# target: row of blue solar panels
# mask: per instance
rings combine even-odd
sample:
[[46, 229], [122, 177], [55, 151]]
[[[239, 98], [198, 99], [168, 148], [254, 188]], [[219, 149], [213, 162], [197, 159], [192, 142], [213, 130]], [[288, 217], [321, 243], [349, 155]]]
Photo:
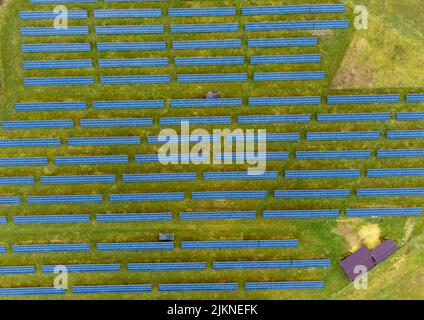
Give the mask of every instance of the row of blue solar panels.
[[358, 195], [356, 196], [369, 197], [374, 197], [393, 196], [393, 197], [400, 196], [398, 197], [405, 196], [420, 196], [424, 195], [424, 188], [369, 188], [367, 189], [358, 189], [356, 194]]
[[[135, 161], [138, 163], [163, 163], [164, 158], [159, 159], [161, 157], [157, 154], [139, 154], [135, 155]], [[165, 156], [166, 160], [169, 160], [169, 163], [188, 163], [193, 160], [194, 156], [192, 154], [186, 153], [182, 153], [184, 154], [175, 154], [167, 155]], [[210, 155], [206, 155], [206, 159], [208, 159]]]
[[288, 160], [289, 156], [288, 152], [283, 151], [281, 152], [261, 152], [257, 153], [251, 152], [237, 152], [231, 153], [227, 152], [215, 154], [215, 158], [218, 160], [229, 161], [246, 161], [253, 160], [251, 161], [260, 160], [274, 161], [279, 160]]
[[127, 251], [150, 250], [170, 250], [174, 249], [174, 242], [132, 242], [128, 243], [98, 243], [95, 248], [100, 251]]
[[243, 102], [241, 98], [221, 98], [217, 99], [175, 99], [171, 101], [171, 108], [184, 108], [207, 107], [241, 107]]
[[7, 224], [7, 218], [4, 216], [0, 216], [0, 224]]
[[227, 141], [236, 141], [237, 139], [241, 139], [244, 141], [265, 141], [267, 142], [298, 141], [300, 140], [300, 134], [298, 133], [267, 133], [263, 135], [257, 134], [231, 134], [227, 135]]
[[120, 118], [122, 119], [116, 118], [118, 119], [80, 119], [80, 126], [84, 128], [111, 127], [130, 127], [149, 126], [153, 126], [153, 118]]
[[111, 293], [124, 293], [147, 292], [151, 292], [153, 287], [149, 284], [137, 284], [133, 285], [104, 285], [82, 286], [72, 286], [72, 294], [90, 294]]
[[181, 123], [186, 122], [187, 122], [193, 125], [197, 125], [220, 124], [231, 124], [231, 116], [206, 116], [204, 117], [161, 117], [160, 120], [160, 125], [166, 126], [175, 125], [181, 125]]
[[12, 245], [12, 249], [14, 253], [31, 253], [52, 252], [87, 252], [91, 249], [89, 244], [34, 244], [32, 245]]
[[327, 101], [328, 104], [359, 104], [364, 103], [368, 104], [375, 103], [395, 103], [400, 102], [400, 94], [375, 94], [373, 95], [348, 95], [328, 96]]
[[242, 8], [242, 15], [268, 15], [291, 14], [318, 13], [343, 13], [345, 9], [344, 4], [319, 4], [315, 5], [296, 5], [274, 6], [251, 6]]
[[62, 223], [85, 223], [89, 222], [89, 215], [40, 215], [36, 216], [32, 215], [33, 216], [13, 216], [13, 220], [15, 224], [41, 224]]
[[256, 219], [256, 211], [225, 211], [223, 212], [180, 212], [179, 214], [180, 220], [186, 221], [197, 220], [214, 220], [237, 219]]
[[61, 288], [49, 287], [21, 287], [17, 288], [0, 288], [0, 296], [14, 296], [45, 295], [50, 295], [65, 294], [65, 289]]
[[23, 82], [25, 86], [60, 86], [83, 85], [94, 85], [94, 78], [89, 76], [87, 77], [48, 77], [28, 78], [24, 78]]
[[40, 53], [61, 52], [88, 52], [92, 49], [90, 43], [45, 43], [43, 44], [22, 44], [21, 49], [23, 53]]
[[397, 120], [400, 121], [409, 121], [424, 120], [424, 112], [400, 112], [398, 113], [397, 114]]
[[16, 205], [21, 203], [21, 199], [20, 196], [0, 196], [0, 204], [3, 205]]
[[305, 80], [321, 80], [325, 78], [325, 72], [321, 71], [304, 71], [300, 72], [259, 72], [253, 74], [253, 81], [284, 81]]
[[161, 9], [111, 9], [107, 10], [93, 10], [94, 18], [98, 19], [109, 18], [157, 18], [162, 16], [162, 12]]
[[72, 138], [68, 138], [67, 141], [69, 146], [88, 146], [121, 145], [137, 145], [141, 143], [141, 138], [138, 136], [129, 136], [127, 137], [121, 136], [117, 137], [90, 137]]
[[76, 184], [89, 183], [87, 184], [94, 183], [116, 183], [116, 178], [114, 174], [110, 174], [106, 175], [84, 175], [62, 176], [41, 176], [41, 184]]
[[394, 131], [387, 131], [387, 138], [390, 139], [415, 139], [424, 138], [424, 130], [396, 130]]
[[35, 273], [35, 267], [33, 266], [0, 266], [0, 274], [4, 275], [5, 274], [31, 274]]
[[75, 165], [98, 164], [115, 164], [128, 163], [128, 155], [117, 155], [115, 156], [75, 156], [59, 157], [55, 157], [55, 164], [60, 165]]
[[397, 168], [395, 169], [368, 169], [367, 173], [368, 177], [378, 178], [379, 177], [405, 177], [424, 176], [424, 168]]
[[192, 181], [197, 179], [197, 172], [187, 172], [185, 173], [157, 173], [135, 174], [123, 174], [123, 182], [146, 182], [169, 181]]
[[100, 51], [161, 51], [166, 50], [166, 41], [152, 41], [150, 42], [97, 42], [97, 50]]
[[91, 194], [86, 195], [82, 194], [77, 195], [57, 195], [35, 196], [28, 196], [28, 204], [54, 204], [63, 203], [61, 204], [70, 203], [97, 203], [103, 201], [103, 195]]
[[23, 61], [22, 64], [23, 69], [64, 69], [87, 68], [92, 68], [93, 66], [92, 60], [87, 59], [85, 60], [43, 60], [27, 61]]
[[35, 138], [31, 139], [1, 139], [0, 142], [0, 148], [5, 148], [9, 147], [13, 148], [22, 147], [40, 147], [61, 146], [61, 140], [57, 138]]
[[204, 179], [207, 180], [253, 180], [274, 179], [278, 179], [278, 171], [267, 171], [263, 172], [245, 171], [229, 171], [227, 172], [204, 172]]
[[[20, 19], [23, 20], [53, 20], [58, 17], [60, 13], [53, 10], [49, 11], [21, 11], [20, 14]], [[87, 19], [88, 15], [86, 10], [68, 10], [67, 13], [67, 19]]]
[[236, 7], [217, 7], [215, 8], [170, 8], [168, 11], [168, 16], [173, 17], [195, 17], [216, 16], [232, 16], [236, 15]]
[[165, 100], [128, 100], [126, 101], [93, 101], [93, 109], [98, 110], [123, 109], [159, 109], [165, 107]]
[[173, 41], [172, 43], [173, 49], [180, 50], [206, 49], [221, 49], [242, 48], [242, 41], [238, 39], [232, 39], [230, 40], [205, 40], [183, 41]]
[[366, 159], [370, 158], [371, 154], [371, 150], [340, 150], [338, 151], [296, 151], [296, 159], [306, 160], [317, 159]]
[[111, 202], [133, 202], [156, 201], [180, 201], [185, 199], [185, 195], [184, 192], [165, 192], [161, 193], [142, 193], [120, 194], [110, 194], [109, 198]]
[[[70, 273], [89, 272], [116, 272], [120, 271], [120, 264], [67, 264], [63, 265], [66, 269], [66, 271]], [[59, 269], [62, 265], [58, 266], [56, 265], [43, 265], [42, 264], [41, 269], [43, 273], [52, 273], [59, 267]]]
[[380, 158], [401, 158], [406, 157], [404, 158], [413, 157], [424, 157], [424, 149], [394, 149], [392, 150], [388, 149], [386, 150], [378, 150], [377, 153], [377, 157]]
[[96, 26], [95, 29], [96, 34], [101, 35], [109, 35], [132, 34], [164, 34], [164, 25], [123, 25], [121, 26]]
[[375, 217], [396, 216], [417, 216], [422, 215], [423, 209], [421, 208], [358, 208], [354, 209], [346, 209], [346, 216], [351, 217]]
[[299, 96], [297, 97], [265, 97], [249, 98], [249, 106], [268, 106], [289, 105], [319, 105], [321, 101], [321, 96]]
[[101, 222], [107, 223], [122, 222], [134, 222], [155, 221], [169, 221], [173, 219], [172, 213], [140, 213], [142, 214], [134, 213], [128, 214], [96, 214], [96, 221]]
[[406, 101], [410, 103], [417, 102], [424, 102], [424, 94], [407, 94], [406, 99]]
[[350, 122], [373, 121], [390, 121], [391, 117], [390, 112], [381, 112], [379, 113], [360, 113], [338, 114], [317, 114], [317, 122]]
[[329, 259], [317, 260], [278, 260], [256, 261], [235, 261], [217, 262], [213, 262], [213, 269], [218, 270], [223, 270], [246, 269], [277, 269], [300, 268], [328, 268], [331, 266], [331, 262]]
[[226, 32], [236, 32], [240, 29], [238, 23], [215, 23], [211, 24], [172, 24], [170, 27], [170, 33], [203, 33]]
[[274, 190], [274, 197], [278, 199], [290, 199], [311, 198], [346, 198], [350, 197], [350, 190], [346, 189], [312, 189], [308, 190]]
[[381, 133], [378, 131], [359, 131], [355, 132], [307, 132], [307, 140], [314, 141], [331, 141], [352, 140], [376, 140], [380, 139]]
[[299, 21], [277, 22], [267, 22], [245, 23], [245, 31], [268, 31], [291, 30], [309, 30], [332, 29], [347, 29], [349, 26], [349, 20], [317, 20], [315, 21]]
[[285, 281], [283, 282], [246, 282], [245, 285], [246, 290], [296, 290], [317, 289], [324, 289], [324, 281]]
[[31, 185], [35, 183], [34, 177], [30, 176], [23, 176], [19, 177], [0, 177], [0, 186], [3, 185]]
[[81, 110], [85, 110], [87, 106], [86, 102], [28, 102], [24, 103], [15, 103], [15, 111], [56, 111]]
[[300, 219], [323, 218], [338, 218], [341, 212], [337, 209], [331, 209], [327, 210], [263, 210], [263, 219], [283, 219], [287, 218], [291, 219], [295, 218], [296, 219]]
[[74, 124], [73, 120], [30, 120], [28, 121], [3, 121], [2, 124], [3, 129], [29, 129], [50, 128], [73, 128]]
[[190, 283], [188, 284], [159, 284], [159, 291], [164, 292], [183, 291], [181, 292], [194, 291], [234, 291], [238, 289], [238, 283]]
[[268, 195], [267, 191], [263, 190], [258, 190], [254, 191], [206, 191], [192, 192], [192, 200], [216, 200], [237, 199], [267, 199]]
[[213, 74], [177, 74], [177, 82], [184, 83], [195, 83], [216, 82], [243, 82], [247, 81], [247, 73], [215, 73], [217, 74], [211, 73]]
[[252, 39], [248, 39], [248, 47], [253, 48], [278, 47], [285, 47], [308, 46], [313, 46], [317, 45], [318, 41], [317, 37], [306, 37], [304, 38], [272, 38]]
[[306, 123], [310, 122], [310, 114], [288, 114], [284, 115], [254, 115], [242, 116], [238, 116], [238, 124], [251, 124], [266, 123], [270, 124], [275, 123]]
[[227, 56], [223, 57], [175, 57], [175, 66], [201, 66], [224, 65], [243, 65], [245, 60], [243, 56]]
[[333, 178], [360, 178], [360, 170], [356, 169], [354, 170], [289, 170], [285, 171], [285, 177], [288, 179], [310, 179]]
[[171, 82], [171, 75], [144, 75], [140, 76], [138, 75], [136, 76], [100, 76], [100, 84], [112, 84], [116, 85], [123, 84], [165, 84]]
[[260, 248], [290, 248], [298, 246], [298, 240], [294, 239], [288, 240], [240, 240], [218, 241], [182, 241], [181, 246], [182, 249], [234, 249], [249, 248], [253, 249]]
[[162, 144], [166, 142], [179, 143], [185, 142], [185, 143], [189, 142], [190, 143], [197, 143], [201, 141], [211, 141], [209, 142], [215, 141], [213, 142], [219, 141], [219, 136], [213, 135], [204, 136], [188, 135], [179, 135], [177, 136], [149, 136], [148, 135], [147, 140], [149, 144]]
[[264, 56], [266, 55], [254, 56], [251, 57], [250, 62], [252, 65], [265, 64], [280, 64], [303, 63], [319, 63], [321, 60], [321, 54], [302, 54], [300, 55], [272, 55]]
[[165, 271], [186, 270], [206, 270], [206, 262], [173, 262], [171, 263], [128, 263], [128, 271]]
[[77, 35], [89, 35], [89, 30], [88, 26], [70, 26], [66, 28], [44, 27], [22, 27], [20, 30], [22, 36], [54, 36]]
[[128, 67], [159, 67], [168, 66], [169, 62], [168, 58], [143, 58], [139, 59], [99, 59], [98, 62], [100, 68], [107, 68]]

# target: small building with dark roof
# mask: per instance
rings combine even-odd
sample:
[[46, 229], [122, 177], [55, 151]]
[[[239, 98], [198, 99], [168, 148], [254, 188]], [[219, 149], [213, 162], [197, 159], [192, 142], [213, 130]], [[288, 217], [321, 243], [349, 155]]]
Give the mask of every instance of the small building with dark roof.
[[387, 239], [381, 244], [373, 250], [371, 252], [372, 257], [376, 264], [377, 264], [383, 261], [393, 254], [397, 249], [397, 245], [391, 239]]

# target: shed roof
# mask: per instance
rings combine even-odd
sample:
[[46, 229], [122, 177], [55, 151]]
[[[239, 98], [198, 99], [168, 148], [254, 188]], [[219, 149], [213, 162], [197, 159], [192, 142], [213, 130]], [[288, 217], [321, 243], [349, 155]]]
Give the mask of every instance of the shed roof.
[[371, 252], [372, 257], [376, 263], [377, 264], [381, 262], [387, 258], [394, 253], [397, 249], [397, 245], [391, 239], [387, 239], [389, 240], [386, 240], [377, 247]]
[[340, 265], [343, 269], [348, 278], [352, 281], [360, 274], [354, 271], [357, 266], [365, 266], [369, 270], [374, 267], [376, 263], [372, 257], [371, 251], [365, 246], [362, 246], [361, 248], [340, 262]]

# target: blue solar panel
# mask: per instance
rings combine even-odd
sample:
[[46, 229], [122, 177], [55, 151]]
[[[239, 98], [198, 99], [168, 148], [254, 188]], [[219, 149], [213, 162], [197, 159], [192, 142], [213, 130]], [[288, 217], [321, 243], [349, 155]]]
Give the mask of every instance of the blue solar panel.
[[160, 125], [163, 126], [177, 125], [181, 125], [182, 122], [187, 122], [191, 125], [197, 125], [220, 124], [231, 124], [231, 116], [208, 116], [204, 117], [161, 117], [160, 120]]
[[[189, 154], [172, 154], [166, 156], [166, 160], [170, 161], [170, 163], [188, 163], [191, 161], [197, 160], [193, 158], [193, 155]], [[158, 163], [163, 161], [165, 159], [158, 159], [160, 158], [158, 154], [141, 154], [135, 156], [135, 161], [138, 163]], [[209, 155], [205, 154], [207, 155], [203, 155], [204, 160], [205, 159], [209, 159]]]
[[260, 135], [256, 134], [244, 134], [240, 135], [236, 134], [231, 134], [227, 135], [227, 141], [236, 141], [237, 139], [241, 139], [244, 141], [264, 141], [268, 142], [299, 141], [300, 139], [300, 134], [298, 133], [266, 133], [264, 137]]
[[397, 115], [397, 120], [400, 121], [411, 121], [424, 120], [424, 112], [398, 112]]
[[0, 224], [7, 224], [7, 218], [4, 216], [0, 216]]
[[255, 180], [274, 179], [278, 179], [278, 171], [267, 171], [263, 172], [247, 171], [229, 171], [227, 172], [204, 172], [204, 179], [207, 180]]
[[299, 72], [257, 72], [253, 74], [253, 81], [275, 81], [308, 80], [321, 80], [325, 78], [325, 72], [321, 71], [303, 71]]
[[24, 86], [65, 86], [94, 85], [94, 77], [43, 77], [41, 78], [24, 78], [23, 80]]
[[135, 174], [123, 174], [123, 182], [145, 182], [168, 181], [193, 181], [197, 179], [197, 172], [185, 172], [181, 173], [157, 173]]
[[239, 240], [217, 241], [182, 241], [181, 246], [182, 249], [233, 249], [250, 248], [254, 249], [263, 248], [289, 248], [298, 246], [298, 240]]
[[17, 205], [21, 203], [21, 197], [19, 196], [0, 196], [0, 205]]
[[242, 98], [221, 98], [219, 99], [177, 99], [171, 101], [171, 108], [188, 108], [209, 107], [238, 107], [242, 106]]
[[90, 251], [90, 244], [35, 244], [33, 245], [13, 245], [11, 250], [15, 253], [31, 253], [52, 252], [86, 252]]
[[101, 35], [110, 35], [131, 34], [160, 34], [164, 33], [164, 25], [124, 25], [120, 26], [116, 26], [95, 26], [95, 30], [96, 34]]
[[265, 97], [249, 98], [249, 106], [268, 106], [289, 105], [319, 105], [321, 101], [321, 96], [299, 96], [297, 97]]
[[0, 177], [0, 185], [32, 185], [36, 182], [35, 181], [34, 177], [30, 176], [22, 176], [18, 177]]
[[163, 292], [182, 291], [220, 291], [235, 291], [238, 287], [238, 283], [190, 283], [188, 284], [159, 284], [159, 291]]
[[130, 136], [126, 137], [121, 136], [117, 137], [90, 137], [72, 138], [68, 138], [67, 141], [69, 146], [91, 146], [112, 145], [137, 145], [141, 143], [141, 138], [138, 136]]
[[103, 195], [85, 195], [81, 194], [79, 195], [58, 195], [36, 196], [28, 196], [28, 204], [48, 204], [69, 203], [98, 203], [103, 201]]
[[40, 53], [46, 52], [44, 53], [53, 52], [88, 52], [92, 49], [89, 43], [44, 43], [42, 44], [21, 44], [21, 51], [24, 53], [37, 53], [42, 52]]
[[174, 249], [174, 242], [130, 242], [126, 243], [100, 243], [96, 244], [96, 249], [100, 251], [128, 251], [151, 250], [170, 250]]
[[318, 54], [305, 54], [301, 55], [267, 55], [251, 56], [250, 63], [251, 65], [270, 64], [283, 64], [306, 63], [319, 63], [321, 60], [321, 56]]
[[312, 141], [332, 141], [353, 140], [376, 140], [380, 139], [381, 133], [377, 131], [359, 131], [355, 132], [307, 132], [307, 140]]
[[371, 150], [341, 150], [337, 151], [296, 151], [296, 159], [308, 160], [311, 159], [366, 159], [370, 158], [371, 154]]
[[339, 114], [317, 114], [317, 122], [350, 122], [373, 121], [390, 121], [391, 116], [390, 112], [382, 112], [380, 113], [361, 113]]
[[276, 115], [256, 115], [238, 116], [237, 118], [239, 124], [248, 124], [269, 123], [269, 124], [276, 123], [309, 123], [311, 118], [310, 114], [289, 114], [281, 115]]
[[244, 56], [227, 56], [225, 57], [179, 57], [175, 58], [175, 66], [203, 66], [224, 65], [244, 65]]
[[424, 102], [424, 94], [407, 94], [406, 98], [406, 102], [411, 103]]
[[204, 40], [182, 41], [173, 41], [172, 43], [173, 49], [180, 50], [206, 49], [226, 49], [241, 48], [242, 44], [241, 40], [235, 39], [231, 40]]
[[162, 16], [162, 12], [161, 9], [115, 9], [111, 10], [93, 10], [94, 18], [98, 19], [109, 18], [158, 18]]
[[277, 190], [273, 193], [275, 198], [291, 199], [304, 198], [348, 198], [350, 195], [350, 190], [346, 189], [315, 189], [311, 190]]
[[160, 271], [191, 270], [206, 270], [206, 262], [172, 262], [170, 263], [128, 263], [128, 271]]
[[74, 124], [73, 120], [30, 120], [28, 121], [3, 121], [2, 124], [3, 129], [43, 129], [64, 128], [73, 128]]
[[61, 176], [41, 176], [41, 183], [44, 184], [84, 184], [107, 183], [116, 183], [116, 178], [114, 174], [109, 174], [107, 175], [83, 175]]
[[216, 220], [239, 219], [256, 219], [256, 211], [225, 211], [223, 212], [180, 212], [179, 214], [180, 220], [184, 221], [199, 220]]
[[214, 74], [177, 74], [177, 82], [184, 83], [205, 83], [209, 82], [213, 83], [228, 82], [247, 82], [247, 73], [218, 73]]
[[331, 261], [327, 259], [323, 260], [317, 260], [279, 260], [257, 261], [235, 261], [217, 262], [213, 262], [213, 269], [218, 270], [248, 269], [278, 269], [301, 268], [329, 268], [331, 264]]
[[168, 16], [173, 17], [196, 17], [203, 16], [201, 17], [208, 16], [234, 16], [236, 13], [236, 8], [232, 7], [220, 7], [218, 8], [170, 8], [168, 11]]
[[394, 149], [392, 150], [389, 149], [385, 150], [377, 150], [377, 157], [380, 158], [401, 158], [406, 157], [404, 158], [413, 157], [424, 157], [424, 149]]
[[143, 67], [159, 67], [168, 66], [169, 64], [168, 58], [144, 58], [140, 59], [99, 59], [98, 62], [100, 68], [114, 68]]
[[112, 202], [133, 202], [156, 201], [179, 201], [184, 200], [185, 196], [184, 192], [166, 192], [162, 193], [142, 193], [120, 194], [110, 194], [108, 199]]
[[351, 170], [286, 170], [285, 175], [286, 179], [312, 179], [333, 178], [360, 178], [360, 170], [356, 169]]
[[22, 296], [43, 295], [50, 295], [65, 294], [65, 290], [63, 288], [47, 287], [21, 287], [17, 288], [0, 288], [0, 296]]
[[162, 41], [155, 41], [151, 42], [97, 42], [97, 50], [100, 51], [161, 51], [166, 50], [166, 42]]
[[379, 177], [409, 177], [420, 176], [424, 176], [424, 168], [397, 168], [393, 169], [368, 169], [367, 173], [368, 177], [378, 178]]
[[0, 274], [31, 274], [35, 273], [35, 267], [33, 266], [0, 266]]
[[55, 164], [60, 165], [74, 165], [97, 164], [115, 164], [128, 163], [128, 156], [124, 155], [120, 155], [116, 156], [79, 156], [59, 157], [55, 157]]
[[[53, 10], [49, 11], [21, 11], [20, 14], [20, 19], [23, 20], [53, 20], [59, 16], [59, 13], [58, 13]], [[86, 10], [68, 10], [67, 13], [67, 18], [70, 19], [87, 19], [88, 15]]]
[[368, 197], [372, 197], [395, 196], [420, 196], [424, 195], [424, 188], [370, 188], [366, 189], [358, 189], [357, 192], [357, 196]]
[[365, 103], [369, 104], [378, 103], [395, 103], [400, 102], [400, 94], [376, 94], [374, 95], [348, 95], [328, 96], [327, 101], [328, 104], [358, 104]]
[[246, 282], [245, 285], [246, 290], [295, 290], [316, 289], [324, 289], [324, 281], [285, 281], [283, 282]]
[[66, 28], [61, 28], [63, 29], [52, 27], [24, 27], [20, 28], [21, 36], [55, 36], [78, 35], [89, 35], [89, 30], [88, 26], [69, 26]]
[[86, 102], [31, 102], [33, 103], [28, 102], [26, 103], [15, 103], [15, 111], [55, 111], [76, 110], [86, 110]]
[[[63, 266], [65, 267], [67, 272], [71, 273], [90, 272], [116, 272], [120, 271], [120, 264], [64, 264], [59, 266]], [[42, 264], [41, 269], [43, 273], [53, 273], [55, 269], [59, 265], [43, 265]]]
[[228, 199], [266, 199], [268, 196], [267, 191], [263, 190], [259, 190], [255, 191], [208, 191], [192, 192], [192, 200], [211, 200], [215, 199], [219, 200], [219, 199], [223, 200]]
[[239, 25], [236, 23], [216, 23], [212, 24], [171, 24], [170, 29], [170, 33], [205, 33], [226, 32], [237, 32], [239, 29]]
[[332, 209], [328, 210], [263, 210], [263, 219], [277, 219], [290, 218], [302, 219], [325, 218], [339, 218], [339, 209], [330, 210]]
[[153, 126], [153, 118], [118, 118], [114, 119], [80, 119], [80, 126], [84, 128], [93, 128], [100, 127], [98, 128], [107, 127], [132, 127], [149, 126]]
[[92, 60], [87, 59], [85, 60], [31, 60], [23, 61], [22, 64], [23, 69], [31, 70], [32, 69], [72, 69], [91, 68], [93, 67]]
[[215, 155], [216, 159], [218, 159], [224, 161], [237, 161], [260, 160], [265, 160], [269, 161], [278, 160], [288, 160], [289, 156], [288, 152], [283, 151], [283, 152], [265, 152], [256, 153], [248, 152], [240, 153], [242, 152], [226, 153], [219, 153]]
[[149, 284], [137, 284], [133, 285], [103, 285], [81, 286], [72, 286], [72, 294], [89, 294], [110, 293], [126, 293], [147, 292], [151, 292], [153, 287]]
[[73, 215], [42, 215], [20, 216], [13, 216], [13, 220], [15, 224], [39, 224], [72, 223], [88, 223], [90, 219], [88, 215], [82, 215], [77, 214]]
[[397, 216], [418, 216], [422, 215], [423, 209], [421, 208], [358, 208], [354, 209], [346, 209], [346, 216], [351, 217], [376, 217]]
[[31, 139], [1, 139], [0, 142], [0, 148], [9, 148], [30, 147], [46, 147], [61, 146], [61, 140], [57, 138], [35, 138]]
[[138, 75], [136, 76], [100, 76], [100, 83], [107, 85], [134, 84], [159, 84], [170, 83], [171, 79], [170, 75], [144, 75], [140, 76]]
[[93, 101], [93, 109], [98, 110], [103, 110], [124, 109], [160, 109], [165, 107], [165, 100], [128, 100], [126, 101]]
[[317, 20], [315, 21], [299, 21], [277, 22], [268, 22], [246, 23], [245, 26], [245, 31], [268, 31], [291, 30], [306, 30], [329, 29], [347, 29], [349, 26], [349, 20]]
[[252, 39], [248, 39], [248, 47], [254, 48], [275, 47], [285, 47], [308, 46], [313, 46], [317, 45], [318, 41], [318, 37], [310, 37], [308, 38], [274, 38]]
[[424, 130], [395, 130], [393, 131], [387, 131], [387, 138], [390, 139], [419, 139], [424, 138]]
[[242, 15], [269, 15], [292, 14], [315, 13], [343, 13], [345, 9], [344, 4], [319, 4], [315, 5], [296, 5], [274, 6], [248, 6], [242, 8]]
[[7, 252], [7, 250], [5, 246], [1, 246], [0, 244], [0, 254], [3, 254]]
[[128, 214], [96, 214], [96, 221], [99, 222], [109, 223], [120, 222], [132, 222], [165, 221], [169, 221], [173, 219], [172, 213], [130, 213]]

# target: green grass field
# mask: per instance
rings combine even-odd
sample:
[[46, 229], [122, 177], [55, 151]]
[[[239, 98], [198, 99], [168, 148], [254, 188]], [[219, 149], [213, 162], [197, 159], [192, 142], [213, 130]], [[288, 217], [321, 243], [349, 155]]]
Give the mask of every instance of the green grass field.
[[[154, 183], [128, 183], [48, 186], [38, 183], [34, 186], [0, 186], [0, 195], [20, 195], [23, 199], [29, 195], [72, 194], [103, 194], [149, 192], [186, 192], [186, 201], [82, 204], [29, 205], [23, 200], [21, 205], [0, 207], [0, 216], [7, 216], [9, 224], [0, 226], [0, 244], [8, 247], [8, 253], [0, 255], [0, 265], [36, 265], [38, 271], [33, 275], [2, 275], [1, 287], [51, 286], [55, 276], [39, 272], [42, 264], [120, 263], [125, 271], [99, 274], [70, 274], [70, 285], [121, 284], [150, 283], [155, 287], [152, 293], [140, 294], [46, 296], [52, 299], [348, 299], [424, 298], [418, 287], [404, 295], [386, 279], [397, 279], [404, 289], [421, 277], [423, 218], [395, 218], [351, 219], [344, 216], [345, 208], [368, 207], [423, 207], [423, 197], [400, 197], [362, 198], [353, 196], [345, 199], [275, 199], [270, 196], [265, 200], [193, 201], [188, 195], [193, 191], [218, 190], [266, 190], [293, 189], [370, 188], [423, 187], [424, 177], [371, 179], [364, 174], [368, 168], [422, 168], [421, 158], [399, 159], [377, 159], [375, 155], [377, 149], [424, 148], [423, 139], [406, 140], [334, 141], [305, 141], [307, 131], [374, 131], [422, 129], [422, 122], [318, 123], [314, 120], [307, 124], [260, 125], [253, 128], [274, 132], [301, 132], [302, 139], [298, 142], [269, 142], [266, 151], [289, 151], [290, 161], [268, 161], [266, 170], [361, 169], [362, 175], [359, 179], [287, 180], [280, 174], [279, 180], [243, 181], [209, 181]], [[21, 37], [18, 29], [23, 26], [47, 26], [47, 21], [20, 21], [18, 11], [51, 10], [53, 5], [31, 5], [29, 0], [5, 0], [0, 9], [0, 99], [2, 120], [62, 119], [109, 118], [152, 117], [156, 125], [146, 128], [116, 128], [70, 129], [0, 130], [1, 139], [54, 137], [59, 138], [90, 136], [142, 136], [142, 144], [137, 146], [25, 148], [0, 148], [0, 157], [49, 157], [49, 165], [32, 167], [0, 167], [0, 176], [22, 176], [106, 174], [195, 171], [200, 178], [205, 171], [237, 171], [247, 169], [246, 165], [182, 165], [136, 164], [134, 154], [156, 153], [158, 146], [146, 144], [147, 135], [157, 135], [163, 128], [158, 125], [160, 117], [231, 115], [233, 120], [232, 130], [238, 127], [235, 120], [237, 115], [274, 114], [312, 114], [313, 120], [318, 113], [422, 111], [422, 105], [401, 103], [393, 104], [342, 106], [302, 106], [248, 107], [246, 98], [268, 96], [295, 96], [374, 93], [399, 93], [422, 92], [424, 77], [416, 71], [422, 68], [423, 27], [420, 23], [420, 10], [410, 9], [423, 6], [419, 0], [394, 0], [363, 1], [370, 9], [370, 30], [357, 32], [352, 29], [318, 32], [307, 31], [239, 32], [230, 34], [142, 35], [102, 36], [91, 32], [88, 39], [93, 49], [88, 53], [21, 54], [20, 43], [40, 43], [40, 37]], [[99, 69], [97, 58], [114, 58], [200, 56], [298, 54], [302, 53], [321, 53], [323, 62], [314, 64], [249, 66], [219, 66], [219, 72], [247, 72], [250, 80], [244, 83], [206, 84], [129, 85], [106, 86], [98, 84], [99, 75], [161, 74], [200, 73], [218, 72], [217, 67], [176, 67], [173, 63], [163, 68]], [[377, 225], [381, 238], [391, 238], [404, 247], [398, 254], [371, 272], [369, 291], [359, 292], [352, 289], [337, 263], [353, 248], [348, 239], [355, 239], [362, 228], [371, 224]], [[172, 251], [105, 252], [75, 253], [11, 254], [12, 244], [63, 243], [89, 243], [93, 246], [99, 242], [131, 242], [156, 241], [158, 233], [176, 234], [176, 249]], [[247, 281], [282, 281], [286, 280], [325, 280], [325, 289], [297, 291], [244, 291], [213, 293], [159, 293], [157, 283], [224, 282], [238, 282], [240, 288]], [[319, 46], [311, 47], [251, 49], [176, 51], [170, 49], [173, 40], [202, 39], [240, 39], [268, 37], [306, 37], [319, 35]], [[211, 266], [213, 261], [242, 260], [312, 259], [331, 258], [332, 266], [328, 269], [260, 270], [214, 271]], [[183, 240], [290, 239], [299, 239], [299, 248], [255, 250], [181, 250], [179, 244]], [[206, 23], [330, 19], [353, 19], [351, 1], [346, 1], [346, 14], [289, 15], [234, 17], [184, 18], [143, 19], [143, 24]], [[245, 103], [243, 107], [223, 108], [171, 109], [169, 100], [183, 98], [201, 98], [207, 91], [218, 91], [225, 97], [242, 97]], [[101, 0], [96, 4], [70, 4], [69, 9], [92, 10], [96, 8], [162, 8], [164, 12], [170, 7], [216, 7], [216, 1], [182, 1], [171, 0], [166, 3], [105, 3]], [[94, 43], [105, 41], [156, 41], [165, 38], [169, 48], [163, 52], [96, 52]], [[129, 272], [123, 267], [130, 262], [172, 262], [177, 261], [207, 261], [206, 271]], [[172, 212], [175, 220], [167, 222], [114, 223], [95, 223], [95, 213], [129, 213], [133, 212]], [[83, 224], [17, 225], [10, 223], [14, 215], [35, 215], [39, 214], [90, 214], [91, 222]], [[339, 219], [262, 219], [261, 211], [274, 209], [339, 209], [343, 211]], [[132, 160], [125, 165], [56, 166], [53, 161], [55, 156], [76, 155], [115, 155], [126, 154]], [[177, 219], [179, 211], [229, 211], [257, 210], [257, 220], [229, 220], [186, 222]], [[93, 59], [95, 68], [76, 70], [22, 70], [21, 62], [28, 59]], [[325, 81], [296, 81], [252, 82], [252, 73], [260, 71], [302, 71], [322, 70], [327, 72]], [[294, 152], [300, 150], [357, 150], [372, 150], [371, 159], [295, 161]], [[97, 80], [95, 86], [79, 87], [23, 87], [23, 77], [76, 76], [92, 76]], [[27, 101], [87, 101], [89, 107], [83, 111], [15, 112], [14, 103]], [[96, 111], [90, 107], [92, 101], [166, 99], [166, 108], [154, 110], [146, 109]], [[89, 25], [93, 31], [95, 25], [140, 24], [139, 19], [95, 20], [91, 14], [88, 20], [70, 20], [71, 25]], [[300, 4], [305, 1], [225, 0], [219, 6], [273, 5]], [[387, 56], [387, 51], [396, 49], [406, 53], [402, 61]], [[88, 37], [66, 36], [66, 42], [86, 42]], [[360, 77], [362, 66], [372, 77], [369, 83]], [[42, 42], [58, 42], [57, 37], [43, 37]], [[381, 42], [381, 34], [387, 35], [390, 48]], [[402, 258], [406, 267], [391, 267]], [[307, 3], [334, 3], [327, 0], [311, 0]], [[365, 39], [367, 45], [360, 51], [359, 44]], [[404, 254], [411, 247], [413, 254]]]

